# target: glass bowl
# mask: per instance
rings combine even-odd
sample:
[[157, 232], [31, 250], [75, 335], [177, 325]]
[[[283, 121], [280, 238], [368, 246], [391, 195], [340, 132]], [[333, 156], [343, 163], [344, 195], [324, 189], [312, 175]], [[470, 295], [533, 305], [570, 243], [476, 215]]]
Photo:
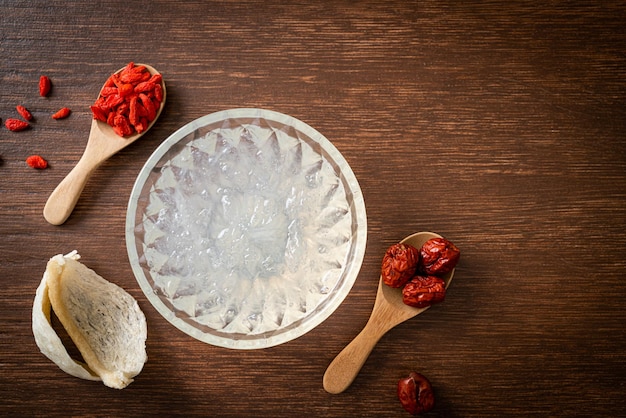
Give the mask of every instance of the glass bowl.
[[130, 264], [142, 291], [160, 314], [178, 329], [206, 343], [236, 349], [257, 349], [278, 345], [302, 336], [328, 318], [343, 301], [354, 284], [362, 263], [366, 244], [367, 222], [364, 201], [357, 179], [345, 159], [329, 140], [307, 124], [287, 115], [263, 109], [231, 109], [207, 115], [189, 123], [168, 137], [150, 157], [140, 172], [131, 193], [126, 221], [126, 240]]

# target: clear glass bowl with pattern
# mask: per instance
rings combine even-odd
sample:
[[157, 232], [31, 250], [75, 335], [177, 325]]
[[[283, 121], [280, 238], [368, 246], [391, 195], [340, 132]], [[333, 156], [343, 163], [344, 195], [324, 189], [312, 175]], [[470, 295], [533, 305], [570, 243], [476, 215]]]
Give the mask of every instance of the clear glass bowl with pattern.
[[126, 239], [129, 258], [136, 279], [149, 301], [164, 318], [180, 330], [206, 343], [236, 349], [254, 349], [275, 346], [302, 336], [328, 318], [347, 296], [355, 281], [362, 263], [366, 244], [367, 222], [364, 201], [358, 182], [346, 160], [330, 141], [304, 122], [282, 113], [260, 109], [231, 109], [207, 115], [189, 123], [168, 137], [149, 158], [138, 176], [130, 197], [126, 222]]

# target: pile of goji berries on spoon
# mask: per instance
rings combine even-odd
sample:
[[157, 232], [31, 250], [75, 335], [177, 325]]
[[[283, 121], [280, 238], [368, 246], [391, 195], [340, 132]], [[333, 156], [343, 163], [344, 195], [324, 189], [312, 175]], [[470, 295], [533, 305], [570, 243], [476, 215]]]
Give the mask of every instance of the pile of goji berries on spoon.
[[113, 128], [114, 132], [120, 136], [125, 137], [145, 131], [151, 122], [155, 120], [164, 97], [164, 92], [161, 74], [157, 73], [152, 74], [145, 65], [136, 65], [131, 62], [122, 70], [111, 75], [105, 83], [96, 102], [90, 107], [95, 119], [106, 123]]
[[94, 104], [90, 107], [93, 117], [90, 133], [84, 153], [76, 165], [50, 195], [44, 209], [44, 217], [50, 224], [59, 225], [64, 223], [73, 210], [88, 179], [98, 166], [114, 154], [138, 139], [154, 124], [164, 107], [166, 95], [165, 84], [160, 73], [150, 66], [131, 62], [110, 76], [104, 84]]

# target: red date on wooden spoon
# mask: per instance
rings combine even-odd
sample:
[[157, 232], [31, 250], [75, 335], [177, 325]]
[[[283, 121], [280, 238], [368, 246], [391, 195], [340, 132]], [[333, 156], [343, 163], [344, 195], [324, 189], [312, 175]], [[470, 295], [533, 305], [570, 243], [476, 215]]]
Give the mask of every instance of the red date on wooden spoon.
[[433, 304], [443, 302], [445, 298], [446, 290], [446, 286], [445, 281], [438, 277], [432, 276], [415, 276], [411, 281], [406, 284], [402, 290], [403, 302], [407, 305], [419, 308], [423, 308]]
[[394, 288], [398, 288], [403, 286], [412, 278], [416, 271], [419, 260], [419, 250], [408, 244], [399, 243], [391, 246], [386, 252], [383, 258], [381, 273], [383, 281], [386, 285]]
[[453, 243], [443, 238], [432, 238], [425, 243], [420, 249], [420, 269], [428, 275], [442, 275], [454, 269], [460, 258], [460, 251]]

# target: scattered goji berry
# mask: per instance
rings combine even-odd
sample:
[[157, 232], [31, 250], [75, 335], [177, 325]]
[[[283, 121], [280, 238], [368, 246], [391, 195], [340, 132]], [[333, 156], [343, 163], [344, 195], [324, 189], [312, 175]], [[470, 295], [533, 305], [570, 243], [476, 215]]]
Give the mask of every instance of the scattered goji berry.
[[32, 115], [25, 107], [21, 105], [17, 105], [16, 108], [17, 112], [27, 121], [33, 120], [32, 119]]
[[141, 65], [136, 66], [131, 62], [119, 72], [112, 75], [108, 78], [95, 102], [90, 108], [94, 118], [110, 125], [119, 136], [127, 136], [145, 131], [150, 123], [155, 119], [163, 99], [164, 91], [161, 74], [151, 74], [146, 67]]
[[24, 130], [31, 126], [26, 122], [21, 120], [12, 118], [8, 118], [7, 120], [6, 118], [5, 124], [6, 128], [10, 130], [15, 132]]
[[30, 167], [38, 169], [43, 169], [47, 168], [48, 164], [47, 161], [40, 156], [38, 155], [32, 155], [28, 157], [27, 156], [26, 162]]
[[66, 118], [70, 115], [71, 111], [69, 108], [65, 107], [64, 107], [60, 109], [55, 113], [52, 116], [53, 119], [62, 119]]
[[41, 77], [40, 75], [39, 86], [39, 90], [40, 96], [45, 97], [48, 95], [51, 89], [51, 82], [48, 76], [42, 75]]

